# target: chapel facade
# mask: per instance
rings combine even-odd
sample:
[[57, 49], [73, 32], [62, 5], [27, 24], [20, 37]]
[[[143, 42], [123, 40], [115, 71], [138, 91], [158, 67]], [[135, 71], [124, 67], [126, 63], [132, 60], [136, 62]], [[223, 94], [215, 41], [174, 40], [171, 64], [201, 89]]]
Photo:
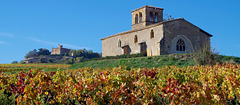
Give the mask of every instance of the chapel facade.
[[193, 51], [197, 51], [200, 48], [205, 44], [210, 45], [210, 38], [212, 35], [203, 30], [191, 23], [182, 18], [173, 19], [164, 21], [163, 18], [163, 8], [160, 8], [147, 5], [147, 6], [142, 7], [135, 10], [131, 11], [132, 15], [132, 30], [120, 33], [106, 37], [101, 39], [102, 41], [102, 56], [104, 57], [109, 56], [113, 56], [125, 54], [135, 54], [145, 52], [147, 53], [147, 56], [154, 56], [167, 54], [178, 53], [189, 53]]

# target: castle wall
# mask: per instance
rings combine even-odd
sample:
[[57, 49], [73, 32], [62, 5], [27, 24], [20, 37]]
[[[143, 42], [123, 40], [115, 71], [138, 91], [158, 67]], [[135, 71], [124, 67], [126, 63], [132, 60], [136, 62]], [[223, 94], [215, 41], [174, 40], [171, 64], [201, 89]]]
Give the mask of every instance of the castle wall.
[[60, 54], [60, 48], [52, 48], [51, 54]]
[[70, 49], [62, 48], [61, 49], [60, 55], [61, 54], [69, 53], [70, 51]]
[[[130, 48], [130, 54], [135, 54], [140, 53], [140, 43], [146, 42], [146, 47], [147, 55], [149, 56], [160, 55], [160, 41], [163, 37], [163, 25], [161, 24], [157, 24], [159, 25], [149, 26], [147, 27], [142, 29], [131, 31], [129, 31], [111, 36], [106, 38], [102, 39], [102, 55], [103, 57], [107, 56], [111, 56], [122, 55], [123, 53], [124, 52], [122, 47], [128, 45]], [[154, 32], [154, 38], [150, 38], [150, 35], [152, 29]], [[137, 35], [138, 40], [135, 44], [134, 42], [134, 39], [135, 35]], [[121, 40], [121, 46], [119, 46], [119, 40]]]
[[59, 47], [57, 48], [52, 48], [52, 50], [51, 54], [62, 54], [69, 53], [71, 49], [61, 48], [63, 47]]

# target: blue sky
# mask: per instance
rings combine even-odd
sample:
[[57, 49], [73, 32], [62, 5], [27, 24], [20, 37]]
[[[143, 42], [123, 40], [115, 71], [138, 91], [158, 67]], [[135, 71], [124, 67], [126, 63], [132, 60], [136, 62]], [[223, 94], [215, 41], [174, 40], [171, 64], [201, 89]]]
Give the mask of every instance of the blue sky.
[[240, 0], [120, 0], [116, 1], [104, 0], [0, 0], [0, 63], [10, 63], [15, 60], [19, 61], [24, 59], [25, 54], [34, 49], [45, 48], [51, 50], [52, 47], [57, 47], [57, 44], [63, 44], [64, 47], [74, 49], [80, 49], [84, 48], [93, 50], [95, 52], [101, 52], [101, 38], [121, 32], [131, 30], [131, 10], [147, 5], [155, 6], [164, 8], [164, 14], [170, 14], [172, 17], [177, 18], [181, 17], [194, 24], [213, 35], [211, 39], [211, 44], [220, 54], [240, 57], [240, 13]]

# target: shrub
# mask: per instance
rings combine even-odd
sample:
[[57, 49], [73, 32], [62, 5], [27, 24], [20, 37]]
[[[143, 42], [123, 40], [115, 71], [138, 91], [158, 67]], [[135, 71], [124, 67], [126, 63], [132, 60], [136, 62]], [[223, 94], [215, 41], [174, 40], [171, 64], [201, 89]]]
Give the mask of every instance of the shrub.
[[147, 57], [147, 59], [152, 59], [152, 57]]
[[19, 62], [17, 61], [13, 61], [12, 64], [17, 64]]
[[206, 44], [204, 44], [202, 48], [201, 47], [198, 51], [194, 51], [193, 54], [193, 58], [195, 61], [197, 65], [212, 65], [216, 64], [217, 60], [218, 52], [217, 53], [215, 49], [211, 49], [210, 45]]
[[132, 54], [126, 55], [126, 54], [114, 56], [108, 56], [100, 58], [95, 58], [90, 60], [97, 60], [110, 59], [118, 59], [125, 58], [129, 58], [142, 57], [147, 56], [147, 53], [146, 52], [142, 52], [144, 53]]
[[10, 92], [5, 91], [7, 90], [0, 90], [0, 103], [1, 105], [14, 104], [15, 99], [13, 98], [15, 98], [13, 94]]
[[176, 60], [175, 57], [171, 57], [170, 60], [171, 61], [175, 61]]

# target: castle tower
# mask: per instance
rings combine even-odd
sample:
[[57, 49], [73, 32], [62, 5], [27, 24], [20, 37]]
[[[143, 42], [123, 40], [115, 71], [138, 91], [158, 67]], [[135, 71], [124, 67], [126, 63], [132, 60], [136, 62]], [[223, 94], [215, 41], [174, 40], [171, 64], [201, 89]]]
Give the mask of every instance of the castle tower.
[[62, 49], [61, 48], [64, 46], [59, 44], [58, 44], [58, 48]]
[[139, 8], [135, 10], [131, 11], [132, 15], [132, 29], [136, 29], [140, 28], [153, 24], [158, 23], [163, 21], [163, 8], [154, 7], [152, 6], [146, 5], [146, 6]]

